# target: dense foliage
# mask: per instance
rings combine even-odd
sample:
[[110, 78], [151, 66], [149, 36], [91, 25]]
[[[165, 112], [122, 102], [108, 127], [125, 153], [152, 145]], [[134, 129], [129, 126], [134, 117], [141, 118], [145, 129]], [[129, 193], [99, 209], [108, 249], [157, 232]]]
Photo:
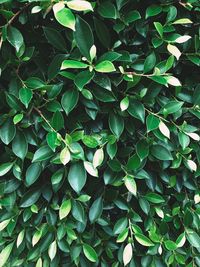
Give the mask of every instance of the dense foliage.
[[89, 266], [111, 267], [129, 266], [133, 267], [200, 266], [200, 191], [199, 187], [200, 163], [199, 129], [200, 109], [200, 4], [198, 0], [185, 0], [181, 1], [163, 0], [156, 1], [138, 0], [87, 1], [81, 0], [62, 1], [56, 0], [0, 0], [1, 27], [0, 36], [0, 148], [0, 266], [46, 267]]

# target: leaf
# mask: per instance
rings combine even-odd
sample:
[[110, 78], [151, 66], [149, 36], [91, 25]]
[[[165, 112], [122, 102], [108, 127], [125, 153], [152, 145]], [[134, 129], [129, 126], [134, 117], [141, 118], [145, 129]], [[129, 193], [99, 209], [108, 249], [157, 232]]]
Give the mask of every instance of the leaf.
[[142, 103], [136, 100], [132, 99], [129, 101], [129, 105], [128, 109], [127, 109], [130, 115], [142, 121], [143, 124], [145, 121], [145, 111], [144, 107]]
[[122, 243], [123, 242], [127, 239], [128, 235], [129, 232], [127, 228], [125, 229], [121, 232], [117, 238], [116, 242], [118, 243]]
[[47, 27], [43, 27], [43, 28], [45, 35], [46, 38], [50, 44], [51, 44], [57, 49], [61, 51], [65, 52], [67, 51], [66, 47], [67, 47], [65, 40], [60, 32], [54, 29], [55, 28]]
[[127, 96], [121, 100], [120, 105], [121, 111], [124, 111], [128, 109], [129, 105], [129, 99]]
[[84, 135], [86, 136], [83, 136], [82, 140], [85, 145], [90, 148], [96, 148], [98, 145], [99, 144], [96, 138], [92, 137], [94, 136]]
[[94, 167], [92, 163], [87, 161], [84, 161], [84, 167], [86, 170], [91, 176], [98, 177], [98, 170]]
[[13, 166], [13, 163], [11, 162], [6, 163], [0, 164], [0, 176], [3, 176], [10, 171]]
[[12, 250], [14, 243], [15, 242], [13, 242], [9, 244], [5, 247], [3, 249], [0, 254], [0, 267], [4, 267], [12, 251]]
[[159, 118], [151, 114], [149, 114], [146, 119], [147, 131], [148, 132], [149, 132], [158, 128], [160, 122]]
[[187, 240], [188, 240], [192, 247], [199, 248], [200, 246], [200, 238], [198, 234], [194, 231], [193, 230], [189, 230], [186, 235]]
[[104, 157], [104, 153], [102, 148], [101, 148], [97, 150], [96, 151], [94, 154], [93, 160], [93, 164], [94, 168], [96, 168], [102, 164]]
[[30, 164], [26, 171], [25, 182], [26, 180], [26, 185], [29, 186], [33, 184], [39, 177], [41, 173], [42, 169], [40, 162], [37, 162]]
[[131, 260], [133, 255], [133, 251], [132, 246], [130, 243], [126, 245], [123, 251], [123, 261], [125, 267]]
[[16, 128], [11, 118], [8, 118], [0, 128], [0, 137], [2, 142], [7, 145], [12, 141], [15, 136], [16, 132]]
[[92, 262], [96, 262], [98, 259], [97, 253], [96, 252], [91, 246], [85, 243], [83, 245], [83, 250], [84, 254], [88, 260]]
[[110, 129], [114, 135], [118, 136], [116, 137], [118, 138], [120, 137], [124, 129], [124, 121], [122, 117], [117, 114], [116, 114], [112, 112], [111, 114], [110, 112], [109, 119], [109, 125]]
[[175, 39], [175, 42], [180, 44], [183, 43], [187, 42], [190, 38], [191, 40], [191, 36], [187, 35], [182, 35], [184, 36], [181, 36]]
[[140, 233], [135, 233], [135, 237], [138, 242], [139, 243], [143, 246], [148, 246], [146, 247], [154, 246], [153, 242], [148, 238], [144, 235]]
[[75, 89], [68, 89], [63, 95], [61, 101], [62, 106], [68, 116], [70, 112], [74, 109], [77, 104], [79, 98], [79, 94], [77, 90]]
[[37, 261], [36, 266], [34, 267], [42, 267], [42, 259], [40, 257]]
[[80, 17], [78, 15], [76, 21], [76, 26], [74, 34], [74, 36], [77, 46], [84, 57], [85, 56], [89, 61], [91, 60], [90, 55], [90, 50], [91, 48], [94, 44], [94, 39], [92, 31], [88, 23]]
[[154, 25], [161, 38], [163, 37], [163, 27], [161, 23], [159, 22], [154, 22]]
[[99, 219], [102, 213], [103, 209], [103, 202], [102, 197], [100, 197], [96, 199], [92, 204], [89, 210], [89, 218], [91, 223], [93, 223], [98, 219]]
[[181, 18], [183, 19], [179, 19], [173, 22], [172, 24], [189, 24], [193, 23], [190, 19], [186, 18]]
[[163, 121], [160, 121], [159, 125], [159, 129], [161, 133], [169, 139], [170, 139], [170, 133], [169, 129]]
[[89, 65], [85, 63], [79, 61], [71, 60], [64, 60], [62, 63], [60, 70], [61, 68], [61, 70], [68, 69], [72, 69], [70, 68], [74, 69], [78, 69], [87, 68]]
[[147, 142], [143, 140], [141, 140], [137, 142], [136, 146], [136, 150], [137, 154], [141, 160], [145, 159], [149, 154], [149, 146]]
[[53, 241], [49, 247], [48, 252], [49, 258], [50, 256], [51, 261], [55, 258], [57, 250], [57, 245], [56, 241]]
[[0, 223], [0, 232], [1, 232], [7, 227], [11, 220], [12, 219], [8, 219], [3, 221]]
[[156, 57], [154, 52], [153, 52], [145, 59], [144, 66], [144, 73], [146, 73], [152, 70], [154, 67], [156, 63]]
[[161, 14], [162, 8], [162, 7], [158, 5], [152, 5], [148, 6], [148, 8], [146, 9], [146, 13], [145, 17], [146, 19], [150, 17], [158, 15], [160, 12]]
[[94, 72], [91, 72], [87, 70], [85, 71], [83, 71], [77, 74], [74, 81], [75, 85], [77, 86], [80, 91], [82, 91], [85, 85], [86, 85], [90, 82], [94, 75]]
[[84, 11], [89, 10], [93, 11], [93, 8], [90, 2], [83, 0], [71, 0], [73, 1], [69, 1], [66, 3], [69, 8], [77, 11]]
[[60, 154], [60, 160], [63, 165], [65, 165], [69, 162], [71, 158], [69, 149], [66, 147], [63, 149], [62, 150]]
[[32, 162], [37, 162], [46, 160], [52, 157], [53, 153], [51, 149], [50, 150], [49, 146], [45, 145], [41, 147], [34, 153], [34, 154]]
[[184, 103], [185, 102], [174, 101], [170, 101], [170, 102], [166, 104], [163, 108], [163, 113], [166, 114], [172, 114], [180, 110]]
[[18, 131], [16, 134], [14, 140], [13, 138], [12, 146], [12, 150], [16, 156], [23, 160], [25, 157], [28, 151], [28, 145], [26, 137], [23, 133], [24, 132]]
[[121, 232], [125, 230], [128, 224], [128, 221], [126, 217], [123, 217], [117, 221], [114, 226], [113, 232], [116, 236], [116, 234], [120, 234]]
[[167, 76], [169, 77], [166, 77], [167, 81], [167, 83], [173, 86], [181, 86], [181, 82], [175, 77], [171, 76]]
[[80, 192], [84, 186], [86, 182], [86, 172], [84, 167], [82, 163], [78, 162], [77, 163], [73, 163], [70, 167], [68, 176], [68, 180], [70, 184], [70, 185], [73, 189], [75, 191], [78, 193], [80, 193]]
[[32, 238], [32, 245], [33, 247], [38, 243], [42, 236], [42, 231], [41, 230], [37, 230], [34, 234]]
[[152, 203], [159, 204], [165, 202], [164, 198], [161, 196], [157, 194], [152, 192], [153, 193], [148, 193], [145, 195], [145, 199]]
[[16, 52], [19, 52], [20, 49], [24, 43], [23, 37], [20, 31], [16, 28], [12, 26], [9, 26], [7, 29], [7, 39], [10, 44], [16, 49]]
[[24, 87], [20, 89], [19, 94], [20, 101], [24, 104], [27, 109], [28, 107], [28, 106], [33, 96], [32, 92], [29, 88], [25, 87]]
[[131, 192], [135, 197], [137, 194], [137, 186], [133, 176], [128, 175], [127, 174], [124, 178], [125, 185], [129, 192]]
[[177, 247], [176, 243], [170, 240], [166, 240], [165, 242], [164, 240], [164, 244], [167, 249], [167, 250], [172, 251], [177, 249]]
[[169, 44], [167, 45], [167, 49], [169, 52], [170, 53], [174, 56], [175, 56], [178, 61], [181, 55], [181, 52], [180, 51], [176, 46]]
[[189, 133], [185, 132], [185, 134], [189, 136], [191, 138], [196, 141], [200, 141], [200, 136], [198, 134], [194, 133]]
[[56, 19], [59, 23], [65, 27], [66, 27], [75, 31], [75, 17], [71, 11], [70, 9], [66, 8], [65, 7], [63, 3], [60, 2], [53, 5], [53, 9], [54, 15]]
[[23, 241], [25, 233], [25, 230], [22, 230], [18, 235], [16, 244], [17, 248], [20, 246]]
[[41, 194], [41, 191], [39, 190], [30, 190], [28, 191], [23, 195], [21, 200], [20, 207], [24, 208], [29, 207], [36, 203], [39, 198]]
[[160, 160], [172, 160], [173, 158], [170, 151], [165, 147], [161, 145], [156, 144], [152, 146], [151, 149], [151, 154], [156, 158]]
[[13, 119], [13, 123], [16, 125], [17, 124], [23, 119], [23, 114], [19, 114], [15, 115]]
[[57, 143], [57, 133], [52, 131], [53, 132], [49, 132], [46, 137], [46, 138], [48, 145], [52, 150], [53, 151], [55, 152], [55, 148], [57, 147], [56, 141]]
[[95, 66], [95, 70], [98, 72], [104, 73], [108, 73], [112, 72], [116, 70], [112, 62], [105, 60], [107, 61], [103, 61], [99, 63]]
[[186, 160], [186, 163], [189, 169], [193, 172], [193, 171], [196, 172], [197, 168], [197, 167], [196, 163], [192, 160]]
[[59, 210], [59, 216], [60, 220], [61, 220], [66, 217], [67, 217], [71, 210], [71, 201], [70, 199], [68, 200], [63, 201], [61, 206]]

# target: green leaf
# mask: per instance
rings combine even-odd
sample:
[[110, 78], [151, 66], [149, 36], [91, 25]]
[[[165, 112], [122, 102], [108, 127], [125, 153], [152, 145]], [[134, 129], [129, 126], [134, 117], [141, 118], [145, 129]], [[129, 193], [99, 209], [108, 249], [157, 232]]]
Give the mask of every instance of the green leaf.
[[93, 223], [98, 219], [99, 219], [102, 213], [103, 209], [103, 201], [102, 197], [100, 197], [96, 199], [92, 204], [92, 205], [89, 210], [89, 218], [91, 223]]
[[156, 63], [156, 57], [154, 52], [153, 52], [145, 59], [144, 66], [144, 73], [146, 73], [152, 70], [154, 67]]
[[156, 159], [163, 160], [173, 160], [173, 158], [170, 151], [165, 147], [162, 145], [161, 145], [156, 144], [152, 146], [151, 149], [151, 153]]
[[98, 9], [98, 12], [102, 17], [106, 18], [110, 18], [115, 19], [117, 18], [117, 12], [115, 6], [115, 5], [108, 1], [101, 3]]
[[104, 153], [102, 148], [101, 148], [97, 150], [96, 151], [94, 154], [93, 160], [93, 164], [94, 168], [96, 168], [102, 164], [104, 157]]
[[39, 177], [41, 173], [42, 169], [40, 162], [37, 162], [30, 164], [26, 171], [26, 175], [25, 178], [26, 184], [27, 186], [31, 186]]
[[146, 247], [154, 246], [153, 242], [148, 238], [144, 235], [139, 233], [135, 233], [135, 237], [138, 242], [139, 243], [143, 246], [148, 246]]
[[121, 100], [120, 105], [121, 111], [124, 111], [128, 109], [129, 105], [129, 99], [127, 96]]
[[66, 217], [68, 217], [66, 216], [70, 213], [71, 209], [71, 201], [70, 199], [68, 200], [63, 201], [61, 206], [59, 210], [59, 216], [60, 220], [61, 220]]
[[14, 242], [13, 242], [9, 244], [5, 247], [3, 249], [0, 254], [0, 267], [4, 267], [6, 263], [8, 260], [13, 248]]
[[146, 119], [147, 131], [149, 132], [158, 128], [160, 122], [159, 118], [151, 114], [149, 114]]
[[77, 87], [81, 92], [85, 85], [86, 85], [90, 82], [94, 75], [94, 72], [91, 72], [87, 70], [86, 71], [80, 72], [80, 73], [76, 75], [74, 82]]
[[34, 153], [34, 156], [32, 162], [37, 162], [46, 160], [52, 157], [53, 153], [51, 149], [49, 148], [50, 147], [46, 145], [41, 147]]
[[37, 189], [38, 190], [31, 190], [27, 192], [23, 195], [21, 200], [20, 207], [25, 208], [29, 207], [36, 203], [39, 198], [41, 194], [41, 190]]
[[179, 19], [173, 22], [172, 24], [189, 24], [193, 23], [190, 19], [186, 18], [181, 18], [183, 19]]
[[76, 191], [77, 193], [81, 193], [80, 192], [84, 186], [86, 182], [86, 176], [87, 178], [86, 172], [84, 168], [83, 163], [79, 162], [75, 163], [73, 163], [70, 167], [68, 176], [68, 180], [70, 184], [74, 191]]
[[119, 138], [123, 132], [124, 128], [124, 121], [122, 117], [117, 114], [116, 114], [112, 112], [111, 114], [110, 112], [109, 119], [109, 124], [110, 130], [111, 130], [113, 134], [117, 136], [117, 138]]
[[68, 116], [70, 112], [74, 109], [77, 104], [79, 98], [79, 94], [77, 90], [75, 89], [68, 89], [63, 95], [61, 101], [62, 106]]
[[94, 44], [94, 39], [92, 31], [88, 23], [80, 17], [78, 15], [76, 21], [76, 26], [75, 30], [74, 35], [75, 40], [78, 47], [83, 56], [85, 56], [89, 61], [91, 60], [90, 55], [90, 50], [91, 48]]
[[3, 176], [10, 171], [13, 166], [13, 163], [11, 162], [6, 163], [0, 164], [0, 176]]
[[129, 158], [128, 161], [127, 166], [128, 170], [137, 170], [140, 166], [141, 162], [139, 156], [138, 158], [137, 154], [135, 154]]
[[0, 137], [2, 142], [7, 145], [14, 139], [16, 132], [16, 128], [11, 118], [8, 118], [0, 128]]
[[62, 62], [61, 69], [61, 70], [66, 69], [72, 69], [70, 68], [74, 69], [78, 69], [87, 68], [89, 65], [85, 63], [79, 61], [71, 60], [65, 60]]
[[13, 123], [16, 125], [17, 124], [22, 120], [24, 115], [22, 114], [18, 114], [16, 115], [15, 115], [13, 119]]
[[141, 140], [137, 142], [136, 146], [136, 150], [137, 154], [141, 160], [145, 159], [149, 154], [149, 147], [146, 141], [142, 140]]
[[145, 196], [145, 199], [152, 203], [159, 204], [165, 202], [164, 198], [156, 193], [150, 192], [151, 193], [147, 193]]
[[167, 250], [172, 251], [177, 249], [177, 247], [176, 243], [170, 240], [166, 240], [165, 242], [164, 240], [164, 244], [167, 249]]
[[161, 14], [162, 8], [162, 7], [158, 5], [152, 5], [150, 6], [146, 9], [146, 13], [145, 18], [147, 18], [158, 15], [160, 12]]
[[99, 144], [97, 140], [92, 136], [86, 135], [84, 135], [82, 139], [83, 143], [88, 147], [91, 148], [96, 148]]
[[25, 158], [28, 151], [28, 145], [26, 137], [23, 133], [22, 131], [18, 131], [15, 136], [15, 137], [12, 142], [12, 151], [13, 151], [15, 155], [23, 160]]
[[128, 224], [128, 219], [125, 217], [124, 217], [120, 219], [115, 223], [114, 227], [113, 232], [115, 235], [118, 234], [119, 234], [123, 231], [124, 231]]
[[85, 169], [91, 176], [98, 177], [98, 170], [94, 167], [92, 163], [87, 161], [84, 161], [84, 167]]
[[19, 51], [21, 47], [24, 43], [23, 37], [20, 31], [16, 28], [12, 26], [9, 26], [7, 29], [7, 39], [10, 44], [16, 49], [16, 52], [20, 52]]
[[44, 29], [45, 36], [50, 44], [51, 44], [57, 49], [61, 51], [66, 52], [67, 48], [66, 50], [66, 43], [62, 35], [58, 31], [53, 28], [49, 27], [43, 27], [43, 31]]
[[116, 242], [118, 243], [122, 243], [123, 242], [127, 239], [128, 235], [129, 232], [127, 228], [125, 229], [121, 232], [117, 238]]
[[196, 248], [199, 248], [200, 246], [200, 238], [198, 234], [194, 231], [193, 230], [189, 230], [186, 235], [187, 240], [188, 240], [191, 245], [192, 246]]
[[129, 104], [129, 105], [128, 109], [127, 109], [130, 115], [140, 120], [144, 123], [145, 121], [145, 111], [144, 107], [142, 103], [134, 99], [130, 99]]
[[135, 10], [128, 12], [128, 13], [125, 18], [125, 22], [127, 23], [131, 23], [137, 20], [141, 19], [141, 15], [140, 14], [137, 10]]
[[56, 140], [57, 142], [57, 133], [55, 132], [49, 132], [46, 137], [46, 138], [48, 145], [52, 150], [53, 151], [55, 152], [55, 148], [57, 147]]
[[99, 63], [95, 66], [95, 70], [98, 72], [104, 73], [108, 73], [112, 72], [116, 70], [112, 62], [108, 61], [104, 61]]
[[69, 149], [66, 147], [61, 151], [60, 156], [60, 160], [63, 165], [65, 165], [69, 162], [71, 158]]
[[49, 247], [48, 252], [49, 258], [50, 256], [50, 258], [52, 262], [54, 258], [55, 258], [57, 250], [57, 245], [56, 241], [57, 240], [53, 241]]
[[163, 30], [164, 32], [162, 24], [159, 22], [154, 22], [154, 25], [161, 38], [163, 37]]
[[55, 4], [53, 7], [54, 15], [56, 19], [59, 23], [65, 27], [66, 27], [73, 30], [74, 32], [75, 28], [75, 17], [69, 8], [65, 8], [64, 4], [60, 2], [60, 3]]
[[88, 260], [92, 262], [96, 262], [98, 259], [97, 253], [96, 252], [91, 246], [85, 243], [83, 245], [83, 250], [84, 254]]
[[33, 96], [32, 92], [29, 88], [25, 87], [24, 87], [20, 89], [19, 94], [20, 101], [24, 104], [27, 109], [28, 107], [28, 106]]
[[180, 110], [184, 103], [185, 102], [174, 101], [170, 101], [170, 102], [166, 104], [163, 108], [163, 112], [165, 115], [172, 114]]

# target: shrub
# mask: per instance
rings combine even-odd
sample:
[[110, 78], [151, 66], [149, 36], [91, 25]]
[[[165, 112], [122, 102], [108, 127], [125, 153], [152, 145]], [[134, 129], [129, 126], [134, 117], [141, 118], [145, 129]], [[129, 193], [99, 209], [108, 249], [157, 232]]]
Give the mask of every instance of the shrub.
[[199, 74], [200, 58], [200, 5], [198, 0], [179, 1], [163, 0], [158, 1], [132, 0], [95, 1], [91, 2], [82, 0], [61, 1], [41, 0], [0, 0], [1, 7], [0, 96], [1, 107], [0, 124], [1, 153], [0, 162], [0, 266], [48, 267], [75, 266], [119, 267], [126, 265], [133, 267], [159, 266], [200, 266], [200, 209], [199, 169], [200, 156], [199, 137], [200, 101], [200, 78]]

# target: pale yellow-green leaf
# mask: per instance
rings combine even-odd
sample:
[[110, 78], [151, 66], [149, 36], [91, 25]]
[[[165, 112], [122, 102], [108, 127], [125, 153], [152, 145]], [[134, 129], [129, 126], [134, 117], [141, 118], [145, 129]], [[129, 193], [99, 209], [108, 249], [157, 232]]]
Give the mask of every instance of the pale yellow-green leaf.
[[9, 219], [2, 221], [0, 224], [0, 231], [1, 231], [6, 228], [10, 221], [10, 219]]
[[62, 204], [59, 210], [59, 216], [60, 220], [61, 220], [66, 217], [68, 217], [66, 216], [70, 213], [71, 209], [71, 200], [69, 199], [70, 200], [65, 200]]
[[132, 246], [130, 243], [126, 245], [123, 252], [123, 261], [125, 267], [131, 260], [133, 255], [133, 253]]
[[159, 125], [159, 129], [161, 133], [169, 139], [170, 139], [170, 133], [169, 129], [163, 121], [160, 121]]
[[53, 241], [51, 245], [50, 245], [48, 250], [48, 254], [51, 260], [51, 261], [55, 258], [57, 250], [57, 245], [56, 241]]
[[18, 235], [16, 245], [17, 245], [17, 249], [23, 241], [25, 233], [25, 230], [22, 230]]
[[173, 22], [172, 24], [189, 24], [193, 23], [190, 19], [186, 18], [181, 18], [183, 19], [179, 19]]
[[135, 197], [137, 193], [137, 186], [133, 176], [127, 175], [124, 177], [124, 181], [125, 185], [129, 192], [131, 192]]
[[200, 136], [198, 134], [194, 133], [189, 133], [185, 132], [185, 134], [189, 136], [191, 138], [196, 141], [200, 141]]
[[167, 49], [169, 52], [170, 53], [174, 56], [175, 56], [178, 61], [181, 55], [181, 52], [180, 51], [176, 46], [169, 44], [167, 45]]
[[74, 0], [66, 2], [67, 6], [71, 9], [78, 11], [84, 11], [89, 10], [93, 11], [93, 8], [90, 2], [83, 0]]
[[129, 99], [127, 96], [121, 100], [120, 105], [121, 111], [124, 111], [128, 109], [129, 105]]
[[183, 43], [187, 42], [190, 38], [191, 40], [191, 36], [188, 35], [184, 35], [179, 37], [175, 40], [175, 42], [180, 44]]
[[196, 204], [200, 203], [200, 194], [195, 194], [194, 199], [195, 204]]
[[186, 239], [185, 234], [182, 234], [177, 238], [176, 243], [178, 248], [183, 247], [184, 243], [185, 245]]
[[87, 161], [84, 161], [84, 167], [85, 169], [91, 176], [98, 177], [98, 170], [95, 168], [94, 167], [92, 163]]
[[42, 259], [40, 257], [37, 261], [36, 266], [34, 267], [42, 267]]
[[11, 253], [14, 243], [15, 242], [11, 243], [8, 245], [1, 251], [0, 256], [0, 267], [5, 267], [5, 265]]
[[94, 44], [90, 49], [90, 58], [92, 62], [93, 60], [96, 56], [96, 47]]
[[56, 13], [63, 9], [64, 8], [65, 8], [64, 2], [61, 2], [57, 3], [53, 5], [53, 9], [54, 13]]
[[167, 82], [167, 83], [173, 86], [181, 86], [181, 83], [176, 77], [172, 76], [168, 76], [167, 78], [166, 76]]
[[192, 160], [187, 160], [186, 162], [188, 167], [189, 167], [190, 170], [195, 172], [197, 170], [197, 166], [195, 162]]
[[65, 165], [70, 161], [70, 152], [68, 148], [66, 147], [61, 151], [60, 156], [60, 160], [64, 166]]
[[102, 164], [104, 157], [104, 153], [102, 148], [101, 148], [97, 150], [96, 151], [93, 158], [93, 165], [95, 169]]
[[32, 240], [32, 245], [33, 247], [38, 243], [42, 236], [42, 231], [41, 230], [37, 230], [34, 234]]

